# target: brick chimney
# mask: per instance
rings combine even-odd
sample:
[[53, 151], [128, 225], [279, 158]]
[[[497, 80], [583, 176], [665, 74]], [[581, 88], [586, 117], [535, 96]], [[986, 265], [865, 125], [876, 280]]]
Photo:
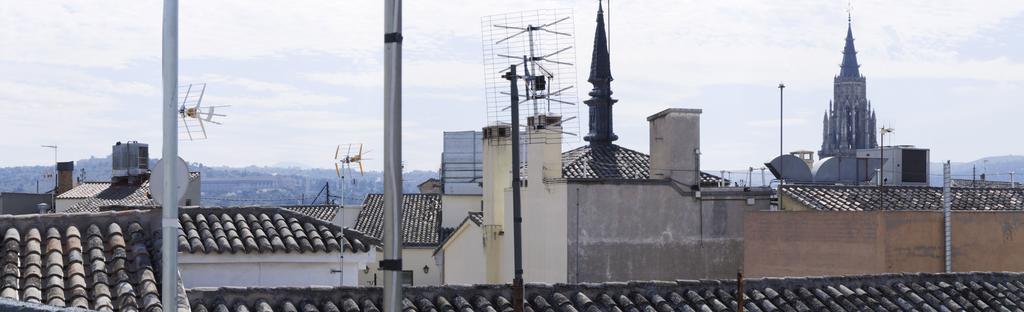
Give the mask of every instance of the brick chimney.
[[655, 114], [647, 118], [650, 124], [650, 179], [670, 179], [687, 186], [694, 186], [699, 185], [700, 167], [700, 115], [703, 110], [695, 109], [670, 108]]
[[74, 171], [74, 162], [70, 161], [66, 162], [57, 162], [57, 184], [55, 192], [55, 195], [58, 195], [67, 191], [74, 187], [74, 179], [73, 175]]

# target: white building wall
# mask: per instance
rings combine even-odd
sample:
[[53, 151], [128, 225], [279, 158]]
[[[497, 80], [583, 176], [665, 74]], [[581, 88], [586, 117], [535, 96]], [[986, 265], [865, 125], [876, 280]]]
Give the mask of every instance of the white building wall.
[[85, 199], [62, 199], [58, 198], [56, 201], [55, 206], [55, 211], [59, 213], [67, 211], [70, 207], [84, 200]]
[[[411, 271], [413, 274], [413, 285], [417, 286], [428, 285], [441, 285], [441, 271], [434, 259], [433, 255], [434, 247], [416, 248], [407, 247], [402, 249], [402, 257], [403, 271]], [[367, 264], [362, 271], [359, 272], [359, 285], [366, 286], [382, 285], [383, 275], [383, 271], [379, 271], [378, 262], [383, 259], [383, 252], [376, 254], [376, 260]], [[428, 269], [424, 272], [425, 265]]]
[[478, 212], [482, 211], [482, 195], [442, 195], [442, 227], [454, 228], [461, 224], [463, 220], [467, 217], [468, 212]]
[[345, 254], [343, 275], [331, 272], [340, 268], [338, 253], [320, 254], [298, 254], [276, 255], [245, 254], [225, 255], [190, 254], [179, 253], [179, 266], [185, 288], [200, 287], [295, 287], [318, 286], [339, 286], [343, 277], [345, 286], [356, 286], [359, 278], [359, 269], [376, 257], [376, 250], [369, 253], [353, 254], [349, 253]]
[[444, 265], [442, 283], [447, 284], [482, 284], [487, 282], [486, 277], [486, 265], [484, 257], [483, 239], [482, 238], [483, 233], [480, 227], [474, 224], [468, 224], [464, 227], [452, 235], [448, 244], [443, 251], [442, 261]]

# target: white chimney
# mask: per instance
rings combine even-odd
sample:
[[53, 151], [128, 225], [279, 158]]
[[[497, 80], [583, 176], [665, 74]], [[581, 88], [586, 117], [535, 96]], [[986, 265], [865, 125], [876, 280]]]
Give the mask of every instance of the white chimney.
[[670, 108], [662, 111], [647, 118], [650, 124], [650, 179], [669, 179], [687, 186], [695, 186], [699, 184], [700, 178], [700, 115], [703, 110], [697, 109]]
[[562, 131], [560, 116], [553, 116], [537, 115], [528, 117], [528, 137], [522, 139], [528, 144], [527, 153], [527, 180], [529, 185], [542, 185], [544, 179], [561, 178], [562, 165], [561, 161]]
[[503, 226], [504, 220], [505, 190], [511, 186], [512, 155], [511, 136], [511, 127], [507, 125], [496, 125], [483, 128], [483, 179], [482, 183], [484, 207], [483, 224]]

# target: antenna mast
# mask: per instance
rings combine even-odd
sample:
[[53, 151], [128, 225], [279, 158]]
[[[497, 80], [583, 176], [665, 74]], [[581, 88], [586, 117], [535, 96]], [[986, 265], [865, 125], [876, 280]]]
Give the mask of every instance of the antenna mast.
[[525, 118], [538, 115], [561, 116], [564, 123], [562, 127], [566, 134], [575, 135], [579, 128], [578, 120], [568, 122], [578, 115], [576, 84], [573, 13], [568, 9], [544, 9], [495, 15], [482, 18], [483, 46], [485, 69], [486, 94], [489, 124], [510, 124], [511, 119], [507, 81], [500, 77], [513, 65], [521, 66], [528, 74], [523, 77], [528, 85], [517, 94], [520, 99], [519, 104], [530, 103], [519, 112], [520, 122], [526, 124]]

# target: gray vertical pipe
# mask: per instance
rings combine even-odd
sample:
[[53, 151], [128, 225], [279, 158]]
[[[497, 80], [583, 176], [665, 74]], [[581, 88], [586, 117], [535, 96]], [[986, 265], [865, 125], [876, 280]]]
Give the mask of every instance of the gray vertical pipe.
[[951, 206], [952, 202], [951, 189], [951, 175], [950, 162], [948, 161], [943, 164], [943, 210], [944, 232], [944, 245], [945, 249], [944, 266], [947, 273], [952, 272], [952, 255], [951, 251], [952, 247], [951, 243]]
[[402, 287], [400, 278], [401, 266], [401, 241], [399, 220], [401, 220], [402, 192], [401, 171], [401, 79], [401, 39], [401, 0], [386, 0], [385, 5], [385, 26], [384, 85], [385, 89], [384, 100], [384, 209], [384, 255], [381, 267], [384, 269], [384, 293], [383, 312], [401, 312]]
[[176, 311], [177, 299], [177, 228], [178, 224], [175, 176], [178, 154], [177, 145], [178, 141], [177, 120], [178, 51], [178, 0], [164, 0], [163, 19], [162, 67], [163, 85], [163, 131], [162, 160], [165, 164], [163, 173], [164, 177], [162, 207], [162, 256], [161, 293], [165, 311]]

